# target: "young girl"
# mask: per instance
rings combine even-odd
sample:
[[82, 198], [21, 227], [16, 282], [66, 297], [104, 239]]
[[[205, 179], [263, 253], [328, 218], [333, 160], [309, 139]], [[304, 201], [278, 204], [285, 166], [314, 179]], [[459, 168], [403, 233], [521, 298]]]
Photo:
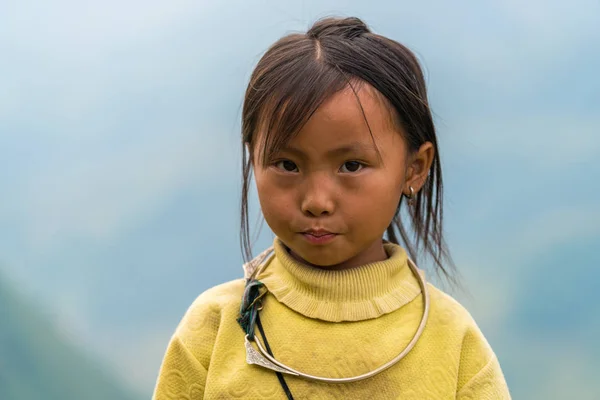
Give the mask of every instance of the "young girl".
[[[254, 172], [262, 213], [276, 237], [272, 247], [245, 265], [245, 279], [224, 284], [204, 292], [190, 307], [169, 343], [154, 393], [156, 400], [171, 399], [510, 399], [497, 358], [468, 312], [450, 297], [426, 282], [424, 274], [412, 262], [420, 251], [428, 255], [440, 272], [451, 277], [452, 264], [442, 237], [442, 181], [440, 159], [422, 71], [414, 55], [403, 45], [374, 33], [358, 18], [332, 19], [319, 20], [306, 34], [291, 34], [277, 41], [260, 60], [247, 87], [243, 110], [243, 146], [242, 242], [248, 261], [250, 250], [247, 203], [250, 175]], [[399, 235], [406, 250], [398, 244]], [[400, 216], [409, 218], [409, 226]]]

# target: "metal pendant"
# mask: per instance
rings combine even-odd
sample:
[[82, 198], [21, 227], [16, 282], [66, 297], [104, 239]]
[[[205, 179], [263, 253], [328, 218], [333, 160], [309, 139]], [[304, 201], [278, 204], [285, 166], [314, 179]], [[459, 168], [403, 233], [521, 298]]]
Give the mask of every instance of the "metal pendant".
[[278, 372], [297, 376], [299, 375], [280, 367], [274, 364], [266, 358], [252, 346], [247, 336], [246, 336], [245, 340], [246, 356], [246, 360], [247, 364], [252, 364], [256, 365]]

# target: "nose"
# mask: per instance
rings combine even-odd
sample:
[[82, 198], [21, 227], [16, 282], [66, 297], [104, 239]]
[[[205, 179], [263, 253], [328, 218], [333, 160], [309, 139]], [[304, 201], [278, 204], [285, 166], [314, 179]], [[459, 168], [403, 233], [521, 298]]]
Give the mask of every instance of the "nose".
[[308, 178], [305, 186], [302, 191], [303, 192], [301, 208], [303, 213], [309, 216], [316, 216], [329, 215], [333, 213], [335, 209], [334, 190], [333, 186], [328, 177], [314, 177], [312, 178]]

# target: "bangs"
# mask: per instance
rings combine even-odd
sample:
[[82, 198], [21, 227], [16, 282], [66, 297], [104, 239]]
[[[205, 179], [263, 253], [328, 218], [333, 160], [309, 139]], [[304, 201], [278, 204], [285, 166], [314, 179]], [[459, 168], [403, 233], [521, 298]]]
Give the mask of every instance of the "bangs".
[[258, 112], [258, 119], [257, 128], [250, 145], [250, 149], [259, 149], [261, 162], [265, 166], [269, 164], [275, 154], [279, 152], [303, 127], [323, 102], [349, 85], [353, 79], [347, 77], [344, 73], [322, 61], [311, 57], [310, 61], [299, 59], [285, 66], [285, 71], [270, 76], [278, 76], [278, 80], [274, 85], [270, 85], [271, 92], [265, 95], [264, 101]]

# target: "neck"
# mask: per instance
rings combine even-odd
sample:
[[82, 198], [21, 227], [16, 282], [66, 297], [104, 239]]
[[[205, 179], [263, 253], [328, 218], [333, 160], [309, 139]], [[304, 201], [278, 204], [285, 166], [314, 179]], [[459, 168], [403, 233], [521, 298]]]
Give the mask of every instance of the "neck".
[[293, 310], [310, 318], [315, 318], [333, 322], [366, 320], [389, 313], [410, 302], [420, 293], [420, 285], [408, 264], [407, 255], [403, 248], [395, 244], [383, 242], [383, 248], [386, 255], [384, 260], [369, 262], [353, 268], [341, 270], [333, 270], [319, 266], [313, 266], [297, 261], [291, 256], [290, 252], [279, 239], [275, 237], [273, 248], [275, 255], [257, 277], [278, 300]]
[[338, 264], [329, 266], [322, 266], [310, 263], [304, 260], [291, 249], [286, 247], [290, 256], [297, 261], [309, 266], [319, 269], [328, 270], [345, 270], [355, 268], [370, 263], [387, 260], [388, 256], [384, 248], [382, 239], [378, 239], [372, 243], [365, 249], [354, 256]]

